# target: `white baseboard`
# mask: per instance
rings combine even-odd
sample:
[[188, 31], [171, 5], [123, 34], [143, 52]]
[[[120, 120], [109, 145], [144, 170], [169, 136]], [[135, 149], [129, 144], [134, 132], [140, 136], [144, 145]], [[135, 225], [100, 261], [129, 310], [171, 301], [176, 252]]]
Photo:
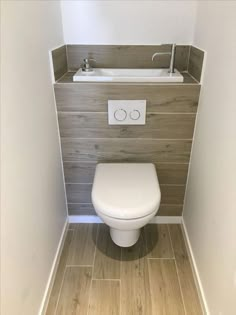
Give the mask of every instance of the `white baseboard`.
[[182, 220], [182, 225], [181, 225], [185, 242], [186, 248], [187, 248], [188, 254], [194, 277], [195, 283], [197, 288], [198, 294], [202, 308], [204, 314], [206, 315], [210, 315], [209, 309], [207, 303], [203, 288], [198, 270], [196, 262], [194, 256], [192, 248], [190, 241], [185, 223], [183, 217]]
[[[69, 223], [103, 223], [103, 221], [97, 216], [76, 215], [74, 215], [76, 216], [71, 215], [70, 217], [69, 215]], [[182, 222], [182, 217], [180, 216], [155, 216], [150, 222], [150, 223], [155, 224], [181, 224]]]
[[60, 239], [55, 256], [53, 262], [49, 277], [47, 283], [45, 291], [41, 304], [40, 309], [38, 314], [41, 315], [45, 315], [49, 300], [52, 288], [57, 270], [61, 254], [63, 248], [67, 230], [68, 228], [68, 220], [66, 220], [64, 225], [62, 233]]

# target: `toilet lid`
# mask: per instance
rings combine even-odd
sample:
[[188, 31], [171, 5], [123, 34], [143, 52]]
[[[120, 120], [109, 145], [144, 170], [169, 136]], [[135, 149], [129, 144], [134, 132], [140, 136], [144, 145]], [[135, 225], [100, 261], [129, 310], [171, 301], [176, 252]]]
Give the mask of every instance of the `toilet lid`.
[[143, 217], [148, 215], [155, 211], [157, 211], [160, 203], [161, 196], [160, 189], [154, 164], [148, 163], [110, 163], [112, 164], [105, 163], [97, 164], [92, 191], [92, 201], [95, 209], [108, 216], [119, 219], [131, 219]]

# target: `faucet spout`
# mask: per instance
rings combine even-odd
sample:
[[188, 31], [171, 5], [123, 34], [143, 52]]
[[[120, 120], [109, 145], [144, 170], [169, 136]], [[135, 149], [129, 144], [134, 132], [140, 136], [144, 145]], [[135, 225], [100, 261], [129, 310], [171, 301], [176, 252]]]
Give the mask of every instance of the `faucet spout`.
[[154, 61], [154, 58], [157, 56], [165, 55], [169, 55], [171, 56], [170, 59], [169, 73], [174, 73], [175, 71], [174, 72], [175, 56], [176, 44], [172, 44], [171, 47], [171, 52], [157, 52], [152, 55], [152, 61]]

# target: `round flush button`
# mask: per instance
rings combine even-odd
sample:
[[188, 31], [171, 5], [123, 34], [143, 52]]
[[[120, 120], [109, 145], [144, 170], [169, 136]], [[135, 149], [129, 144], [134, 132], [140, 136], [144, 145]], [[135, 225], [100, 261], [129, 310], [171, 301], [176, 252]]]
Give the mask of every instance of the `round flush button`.
[[138, 120], [139, 119], [141, 114], [140, 115], [140, 111], [136, 110], [132, 110], [134, 111], [130, 112], [130, 118], [133, 120]]
[[117, 121], [123, 121], [125, 120], [127, 116], [127, 112], [126, 111], [122, 109], [119, 109], [114, 112], [114, 116]]

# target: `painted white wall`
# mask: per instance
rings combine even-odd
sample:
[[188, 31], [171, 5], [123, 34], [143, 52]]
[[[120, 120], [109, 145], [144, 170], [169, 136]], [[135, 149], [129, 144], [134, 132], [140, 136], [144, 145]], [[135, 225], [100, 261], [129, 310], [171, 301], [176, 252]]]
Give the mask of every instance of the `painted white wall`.
[[147, 0], [137, 1], [127, 0], [125, 1], [121, 0], [119, 1], [62, 1], [62, 12], [64, 35], [65, 42], [68, 44], [118, 44], [122, 45], [129, 44], [141, 44], [146, 45], [166, 43], [191, 44], [193, 37], [196, 9], [196, 1], [145, 1]]
[[1, 185], [2, 189], [1, 248], [1, 282], [2, 288], [1, 315], [32, 315], [38, 314], [58, 244], [67, 215], [58, 135], [54, 100], [49, 63], [49, 49], [59, 45], [63, 44], [60, 3], [56, 1], [1, 1], [1, 71], [2, 93], [1, 97], [2, 109], [2, 170]]
[[194, 44], [207, 51], [207, 59], [201, 95], [188, 183], [184, 211], [184, 218], [209, 310], [211, 315], [236, 315], [236, 174], [236, 77], [235, 73], [236, 65], [236, 1], [208, 1], [199, 3], [195, 34]]

